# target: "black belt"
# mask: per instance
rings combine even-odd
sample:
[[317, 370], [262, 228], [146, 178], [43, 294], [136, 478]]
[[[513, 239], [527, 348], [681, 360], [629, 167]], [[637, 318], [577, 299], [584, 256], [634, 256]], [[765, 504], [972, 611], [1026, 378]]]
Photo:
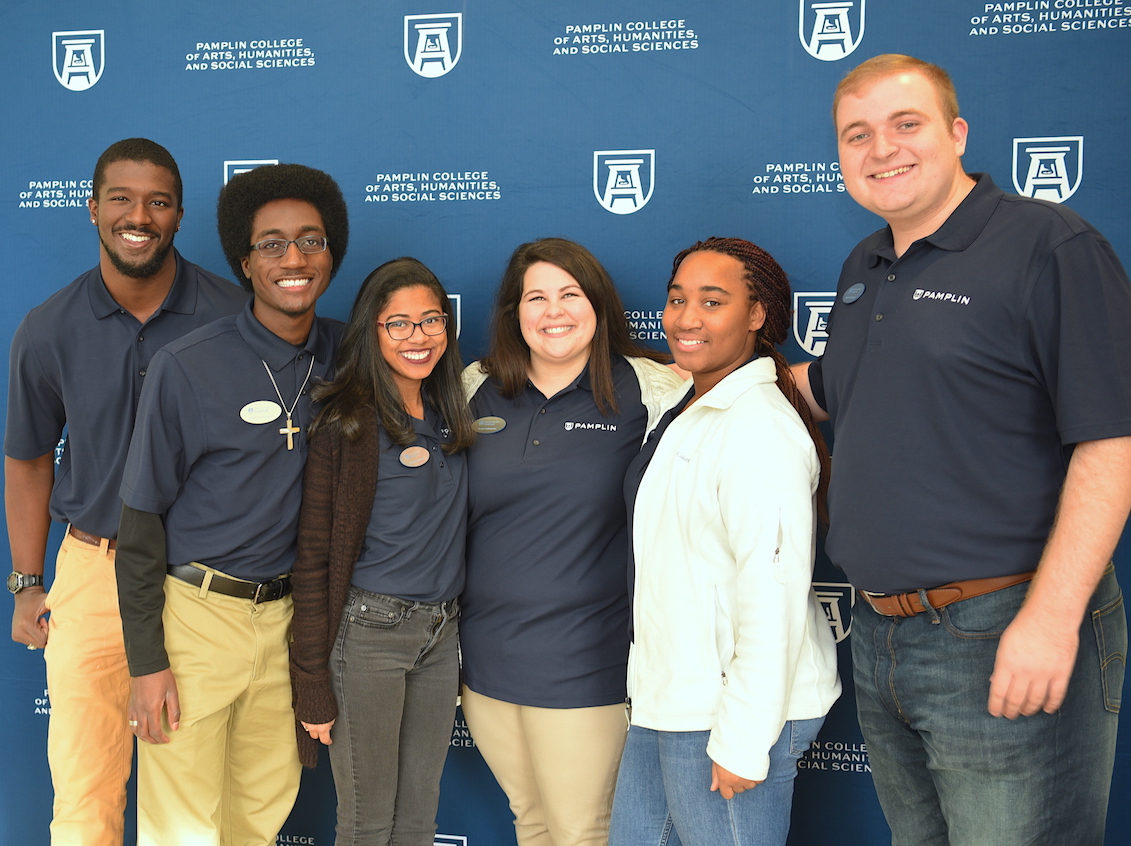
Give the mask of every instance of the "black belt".
[[[294, 587], [288, 575], [271, 581], [259, 583], [236, 580], [213, 572], [208, 589], [210, 591], [237, 598], [250, 600], [255, 604], [277, 600], [289, 595]], [[188, 564], [168, 566], [168, 574], [198, 588], [204, 583], [206, 571]]]

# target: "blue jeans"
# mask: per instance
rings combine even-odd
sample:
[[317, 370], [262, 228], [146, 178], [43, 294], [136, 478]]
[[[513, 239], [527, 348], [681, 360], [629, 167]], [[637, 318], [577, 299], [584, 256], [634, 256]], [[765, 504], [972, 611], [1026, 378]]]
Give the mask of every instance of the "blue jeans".
[[632, 725], [626, 741], [615, 791], [609, 841], [610, 846], [773, 846], [787, 842], [797, 761], [817, 736], [825, 718], [787, 722], [771, 752], [768, 777], [756, 787], [727, 800], [711, 790], [712, 763], [706, 752], [710, 731], [661, 732]]
[[907, 618], [883, 617], [862, 601], [855, 604], [851, 637], [858, 713], [880, 802], [893, 834], [892, 846], [1054, 844], [1068, 846], [1100, 846], [1103, 840], [1127, 644], [1127, 630], [1122, 597], [1111, 566], [1095, 592], [1081, 628], [1078, 654], [1067, 696], [1058, 713], [1008, 719], [991, 717], [987, 709], [989, 682], [1001, 633], [1016, 614], [1029, 586], [1025, 583]]
[[458, 602], [419, 603], [367, 592], [351, 586], [329, 665], [339, 715], [331, 733], [329, 752], [338, 799], [336, 841], [339, 846], [433, 846], [440, 781], [452, 732], [459, 677], [457, 646]]

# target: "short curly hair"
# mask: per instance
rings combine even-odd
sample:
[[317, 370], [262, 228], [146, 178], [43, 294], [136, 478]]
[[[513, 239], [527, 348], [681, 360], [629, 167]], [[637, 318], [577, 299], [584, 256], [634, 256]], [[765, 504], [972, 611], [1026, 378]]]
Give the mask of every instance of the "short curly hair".
[[157, 143], [145, 138], [131, 138], [118, 141], [108, 147], [100, 156], [96, 163], [92, 183], [92, 193], [95, 200], [99, 200], [99, 193], [106, 181], [106, 170], [109, 165], [120, 161], [145, 162], [168, 170], [173, 177], [178, 211], [182, 207], [183, 193], [182, 179], [177, 163], [166, 148]]
[[338, 184], [325, 172], [298, 164], [262, 165], [235, 176], [221, 189], [217, 204], [217, 221], [218, 233], [225, 256], [236, 277], [247, 290], [252, 290], [251, 282], [243, 273], [242, 262], [250, 253], [252, 227], [256, 213], [265, 205], [277, 200], [294, 199], [310, 203], [321, 215], [332, 259], [331, 279], [336, 274], [347, 251], [349, 236], [348, 208]]

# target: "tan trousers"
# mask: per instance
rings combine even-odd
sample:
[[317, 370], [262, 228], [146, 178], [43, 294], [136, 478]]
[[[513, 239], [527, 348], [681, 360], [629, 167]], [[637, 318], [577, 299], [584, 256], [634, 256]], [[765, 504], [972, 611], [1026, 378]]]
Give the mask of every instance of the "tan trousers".
[[462, 708], [475, 743], [507, 796], [514, 816], [518, 846], [603, 846], [607, 844], [613, 792], [627, 728], [624, 704], [587, 708], [555, 709], [516, 705], [477, 694], [465, 686], [462, 692]]
[[108, 549], [105, 539], [100, 548], [80, 541], [67, 534], [57, 556], [55, 577], [45, 602], [51, 612], [45, 657], [51, 712], [48, 731], [48, 757], [54, 791], [53, 817], [50, 828], [52, 846], [116, 846], [122, 843], [127, 784], [133, 750], [133, 738], [128, 726], [129, 673], [125, 654], [114, 570], [114, 552]]
[[139, 743], [138, 790], [138, 846], [274, 846], [277, 834], [292, 809], [299, 785], [300, 773], [289, 677], [288, 654], [293, 603], [290, 597], [260, 604], [199, 589], [172, 577], [166, 577], [163, 620], [166, 647], [178, 689], [182, 713], [181, 725], [166, 744]]

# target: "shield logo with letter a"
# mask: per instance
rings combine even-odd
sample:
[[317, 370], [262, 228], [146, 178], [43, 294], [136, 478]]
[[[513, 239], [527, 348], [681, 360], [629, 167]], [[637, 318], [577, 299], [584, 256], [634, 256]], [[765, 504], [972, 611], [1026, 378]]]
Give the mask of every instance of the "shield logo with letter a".
[[89, 31], [69, 31], [53, 32], [53, 67], [55, 75], [60, 84], [71, 91], [84, 91], [94, 86], [99, 80], [103, 72], [105, 63], [104, 30], [91, 30]]
[[641, 150], [610, 150], [594, 152], [593, 188], [596, 199], [606, 210], [619, 215], [631, 214], [643, 208], [652, 196], [655, 178], [655, 149]]
[[810, 0], [799, 0], [799, 39], [804, 49], [814, 58], [824, 61], [834, 61], [842, 59], [854, 52], [861, 42], [865, 26], [865, 0], [838, 0], [834, 2], [814, 2]]
[[836, 642], [839, 643], [849, 636], [851, 629], [851, 609], [855, 601], [855, 589], [848, 583], [813, 582], [814, 591], [824, 610], [829, 624], [834, 634]]
[[1083, 136], [1062, 136], [1054, 137], [1015, 138], [1013, 142], [1013, 184], [1020, 195], [1061, 203], [1070, 198], [1080, 185], [1083, 169]]
[[831, 292], [794, 292], [793, 327], [794, 337], [803, 351], [816, 358], [823, 354], [828, 338], [828, 318], [836, 298], [836, 291]]
[[450, 72], [459, 61], [462, 51], [462, 13], [410, 15], [404, 16], [404, 57], [410, 68], [419, 75], [426, 78], [437, 78]]

